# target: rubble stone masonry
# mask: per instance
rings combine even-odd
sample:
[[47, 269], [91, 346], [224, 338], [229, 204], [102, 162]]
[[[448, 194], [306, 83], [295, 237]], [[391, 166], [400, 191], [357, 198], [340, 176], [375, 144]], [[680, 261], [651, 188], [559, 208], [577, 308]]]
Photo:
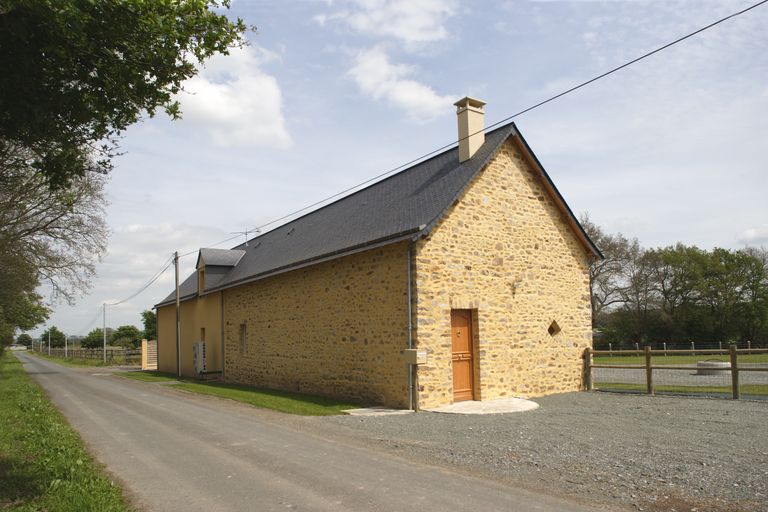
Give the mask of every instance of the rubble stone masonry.
[[407, 371], [402, 352], [407, 346], [407, 243], [398, 243], [315, 265], [233, 288], [224, 291], [225, 376], [227, 381], [398, 407], [408, 407]]
[[[428, 350], [428, 362], [418, 369], [419, 403], [423, 409], [453, 402], [450, 309], [473, 309], [475, 399], [491, 399], [509, 396], [533, 397], [553, 393], [579, 390], [582, 385], [582, 352], [592, 343], [588, 254], [547, 192], [537, 171], [526, 160], [516, 142], [508, 140], [483, 172], [476, 177], [460, 200], [448, 212], [428, 238], [418, 241], [414, 255], [415, 287], [415, 336], [418, 348]], [[547, 331], [554, 320], [561, 330], [552, 335]]]

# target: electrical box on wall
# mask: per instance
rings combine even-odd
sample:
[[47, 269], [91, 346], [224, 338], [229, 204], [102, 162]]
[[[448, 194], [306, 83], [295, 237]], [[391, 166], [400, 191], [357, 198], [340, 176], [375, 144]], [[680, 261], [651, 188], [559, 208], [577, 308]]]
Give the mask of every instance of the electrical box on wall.
[[422, 349], [404, 349], [404, 356], [406, 364], [418, 365], [427, 363], [427, 351]]

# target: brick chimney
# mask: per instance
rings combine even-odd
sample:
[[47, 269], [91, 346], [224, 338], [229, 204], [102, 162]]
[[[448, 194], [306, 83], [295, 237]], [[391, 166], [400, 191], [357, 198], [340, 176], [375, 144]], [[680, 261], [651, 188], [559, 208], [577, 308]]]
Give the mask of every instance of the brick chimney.
[[484, 142], [484, 108], [485, 102], [469, 97], [465, 97], [454, 104], [457, 108], [459, 147], [459, 162], [463, 162], [471, 158]]

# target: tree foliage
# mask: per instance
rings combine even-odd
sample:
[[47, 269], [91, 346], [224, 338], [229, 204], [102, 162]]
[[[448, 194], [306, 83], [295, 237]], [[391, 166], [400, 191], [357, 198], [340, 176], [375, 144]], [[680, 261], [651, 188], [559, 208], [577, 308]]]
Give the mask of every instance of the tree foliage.
[[157, 340], [157, 317], [155, 312], [151, 310], [146, 310], [141, 313], [144, 330], [143, 335], [145, 339], [150, 340]]
[[[709, 342], [768, 341], [768, 250], [754, 248], [735, 250], [716, 248], [708, 251], [692, 246], [678, 245], [653, 249], [643, 249], [636, 240], [629, 241], [620, 234], [607, 236], [594, 225], [586, 224], [587, 228], [610, 263], [596, 262], [591, 270], [594, 320], [602, 341], [651, 343], [672, 342]], [[615, 242], [600, 246], [600, 239]]]
[[66, 188], [72, 178], [83, 177], [94, 169], [107, 173], [116, 150], [115, 137], [145, 114], [152, 116], [161, 109], [175, 119], [180, 116], [179, 105], [173, 96], [181, 90], [183, 82], [196, 74], [196, 65], [218, 53], [227, 53], [230, 47], [242, 44], [245, 26], [242, 20], [231, 21], [214, 10], [229, 3], [204, 0], [111, 1], [49, 0], [6, 0], [0, 8], [0, 131], [0, 150], [5, 146], [24, 147], [28, 152], [29, 166], [44, 177], [55, 188]]
[[103, 331], [101, 328], [97, 328], [90, 331], [85, 337], [80, 340], [80, 344], [82, 348], [101, 348], [104, 342]]
[[132, 325], [123, 325], [114, 330], [109, 339], [109, 344], [116, 346], [122, 346], [128, 348], [135, 348], [139, 346], [142, 336], [142, 332], [136, 327]]
[[27, 347], [31, 347], [32, 343], [32, 338], [29, 334], [23, 333], [16, 338], [16, 342], [18, 345], [22, 345]]
[[50, 336], [50, 348], [64, 348], [66, 340], [66, 335], [55, 326], [52, 326], [41, 334], [41, 342], [44, 347], [48, 347], [49, 334]]

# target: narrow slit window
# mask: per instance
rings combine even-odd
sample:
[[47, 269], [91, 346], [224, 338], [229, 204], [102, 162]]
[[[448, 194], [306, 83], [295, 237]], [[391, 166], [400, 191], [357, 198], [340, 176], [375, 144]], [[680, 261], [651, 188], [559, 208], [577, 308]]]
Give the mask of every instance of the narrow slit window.
[[206, 330], [205, 328], [201, 328], [200, 331], [200, 341], [205, 342], [206, 340]]
[[247, 328], [245, 323], [241, 323], [239, 326], [239, 338], [241, 350], [242, 355], [247, 353]]
[[558, 334], [561, 330], [561, 329], [557, 322], [553, 320], [548, 329], [548, 332], [550, 336], [554, 336]]

